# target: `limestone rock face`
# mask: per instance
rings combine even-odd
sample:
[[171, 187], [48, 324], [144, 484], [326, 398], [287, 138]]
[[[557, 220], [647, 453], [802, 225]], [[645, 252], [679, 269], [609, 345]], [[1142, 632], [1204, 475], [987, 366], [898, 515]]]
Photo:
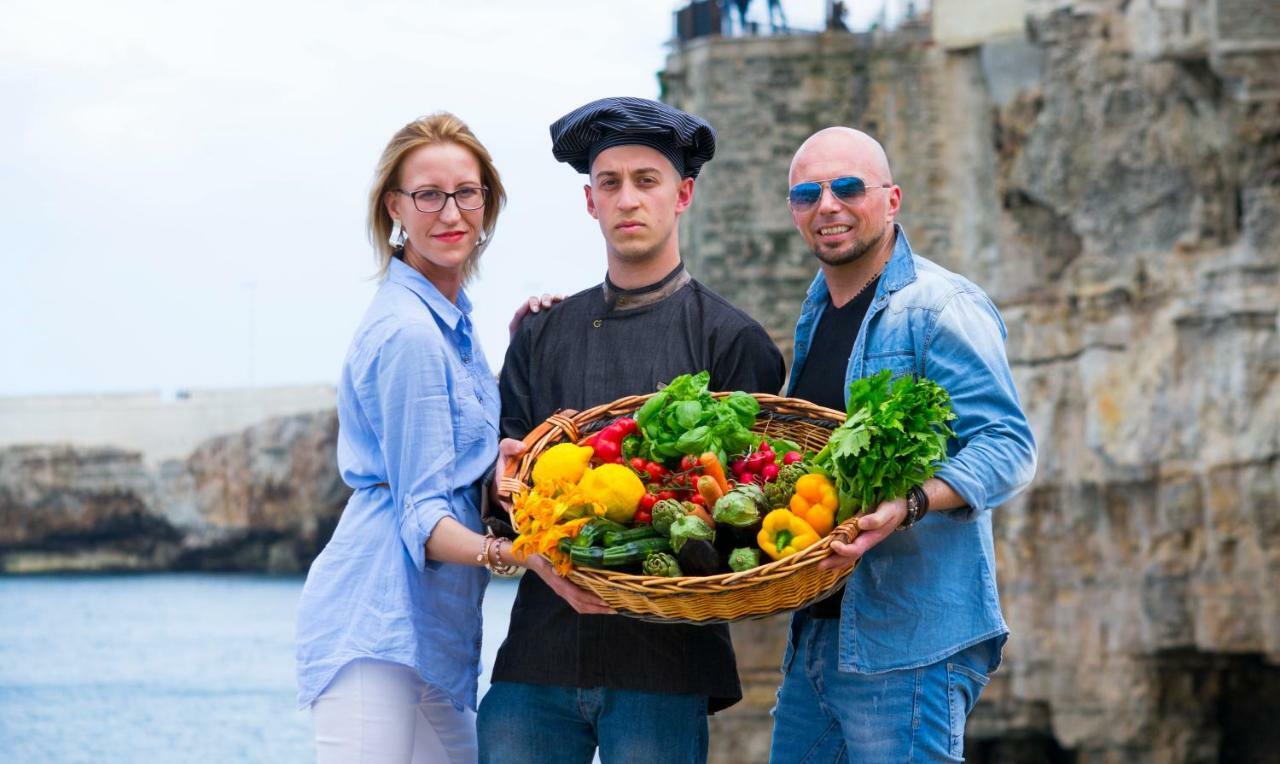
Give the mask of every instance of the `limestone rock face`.
[[[997, 301], [1007, 325], [1009, 359], [1040, 447], [1039, 472], [1030, 490], [994, 514], [1002, 602], [1012, 633], [1003, 662], [970, 722], [968, 759], [979, 761], [1263, 761], [1280, 749], [1280, 733], [1257, 709], [1280, 698], [1280, 441], [1280, 224], [1280, 92], [1268, 85], [1280, 38], [1253, 33], [1277, 12], [1265, 3], [1053, 3], [1034, 3], [1025, 36], [947, 52], [910, 27], [886, 38], [846, 35], [699, 41], [673, 53], [663, 78], [665, 100], [706, 117], [719, 131], [719, 155], [703, 171], [696, 203], [682, 223], [682, 245], [692, 273], [760, 318], [786, 351], [805, 288], [817, 265], [792, 226], [784, 200], [790, 155], [811, 132], [834, 123], [859, 127], [882, 139], [903, 192], [901, 223], [917, 252], [973, 279]], [[777, 673], [785, 632], [780, 622], [735, 625], [735, 643], [753, 642], [743, 654], [749, 701], [713, 720], [717, 761], [753, 760]]]
[[146, 467], [139, 453], [107, 448], [91, 449], [62, 446], [13, 446], [0, 450], [0, 569], [14, 572], [75, 569], [168, 569], [304, 571], [331, 533], [349, 493], [336, 472], [336, 412], [328, 411], [272, 419], [234, 435], [215, 438], [201, 445], [186, 461], [167, 461], [154, 470]]
[[110, 448], [80, 449], [56, 446], [15, 446], [0, 450], [0, 554], [9, 570], [39, 570], [47, 568], [92, 568], [103, 564], [124, 568], [147, 567], [150, 559], [170, 556], [179, 534], [151, 510], [150, 501], [154, 488], [153, 478], [144, 467], [139, 453]]

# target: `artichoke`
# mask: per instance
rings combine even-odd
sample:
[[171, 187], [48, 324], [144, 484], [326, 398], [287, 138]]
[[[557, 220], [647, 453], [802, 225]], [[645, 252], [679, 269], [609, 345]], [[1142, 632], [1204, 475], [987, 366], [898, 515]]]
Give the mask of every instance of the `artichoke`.
[[769, 508], [786, 507], [794, 494], [796, 482], [809, 471], [800, 462], [782, 466], [776, 479], [766, 484], [763, 491]]
[[729, 556], [728, 563], [731, 570], [735, 572], [742, 572], [758, 566], [760, 563], [760, 552], [756, 549], [747, 547], [743, 548], [734, 549]]
[[[762, 506], [763, 494], [753, 485], [749, 491], [746, 486], [740, 486], [731, 490], [716, 501], [713, 510], [713, 518], [717, 524], [731, 525], [737, 527], [749, 527], [758, 522], [767, 508]], [[757, 493], [762, 500], [757, 501]]]
[[642, 566], [644, 574], [652, 576], [679, 577], [683, 575], [676, 559], [670, 553], [651, 553], [644, 561]]
[[686, 515], [687, 511], [680, 501], [673, 499], [663, 499], [654, 504], [651, 513], [651, 525], [661, 535], [668, 535], [672, 525], [677, 519]]
[[687, 541], [697, 540], [704, 541], [714, 541], [715, 533], [707, 524], [697, 517], [692, 515], [681, 515], [670, 527], [671, 546], [678, 553]]

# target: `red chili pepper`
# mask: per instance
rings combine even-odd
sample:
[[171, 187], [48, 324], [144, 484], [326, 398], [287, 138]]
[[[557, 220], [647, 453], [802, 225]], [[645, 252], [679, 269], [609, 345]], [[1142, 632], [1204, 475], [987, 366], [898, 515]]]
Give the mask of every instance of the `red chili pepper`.
[[616, 423], [613, 423], [601, 430], [599, 434], [600, 439], [615, 441], [620, 443], [623, 437], [627, 434], [624, 427], [620, 426]]
[[615, 427], [620, 427], [625, 435], [635, 434], [638, 430], [638, 424], [633, 418], [627, 417], [622, 417], [615, 420], [610, 426]]
[[617, 461], [620, 457], [620, 444], [616, 441], [602, 437], [596, 442], [594, 456], [605, 463], [611, 463]]

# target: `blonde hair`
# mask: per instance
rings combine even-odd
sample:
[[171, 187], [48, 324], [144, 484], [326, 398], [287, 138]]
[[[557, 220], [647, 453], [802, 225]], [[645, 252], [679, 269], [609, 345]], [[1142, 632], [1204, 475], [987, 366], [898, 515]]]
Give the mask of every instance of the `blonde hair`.
[[384, 204], [385, 195], [398, 187], [400, 170], [404, 160], [411, 152], [423, 146], [444, 143], [455, 143], [471, 152], [480, 166], [481, 182], [488, 190], [482, 216], [483, 243], [477, 245], [462, 267], [464, 282], [469, 281], [477, 270], [479, 257], [492, 240], [500, 209], [505, 205], [506, 195], [497, 170], [488, 151], [465, 123], [451, 113], [440, 112], [409, 122], [393, 136], [385, 148], [379, 161], [369, 199], [367, 224], [369, 236], [377, 254], [379, 279], [384, 277], [396, 250], [388, 241], [394, 224]]

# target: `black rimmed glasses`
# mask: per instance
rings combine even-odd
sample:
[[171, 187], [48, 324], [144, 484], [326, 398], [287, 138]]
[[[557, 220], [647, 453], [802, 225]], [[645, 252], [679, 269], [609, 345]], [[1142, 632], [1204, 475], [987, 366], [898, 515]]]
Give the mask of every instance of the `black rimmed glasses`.
[[464, 211], [470, 211], [480, 209], [485, 205], [488, 189], [482, 186], [463, 186], [452, 192], [446, 192], [435, 189], [428, 189], [410, 192], [399, 189], [393, 189], [398, 193], [411, 197], [415, 208], [422, 213], [433, 213], [441, 211], [449, 199], [453, 198], [458, 209]]
[[[815, 206], [821, 198], [824, 186], [829, 188], [835, 198], [844, 203], [854, 203], [866, 194], [868, 187], [863, 179], [855, 176], [844, 176], [827, 180], [806, 182], [797, 184], [790, 189], [787, 198], [790, 207], [797, 212], [806, 212]], [[871, 187], [884, 189], [893, 188], [892, 183]]]

